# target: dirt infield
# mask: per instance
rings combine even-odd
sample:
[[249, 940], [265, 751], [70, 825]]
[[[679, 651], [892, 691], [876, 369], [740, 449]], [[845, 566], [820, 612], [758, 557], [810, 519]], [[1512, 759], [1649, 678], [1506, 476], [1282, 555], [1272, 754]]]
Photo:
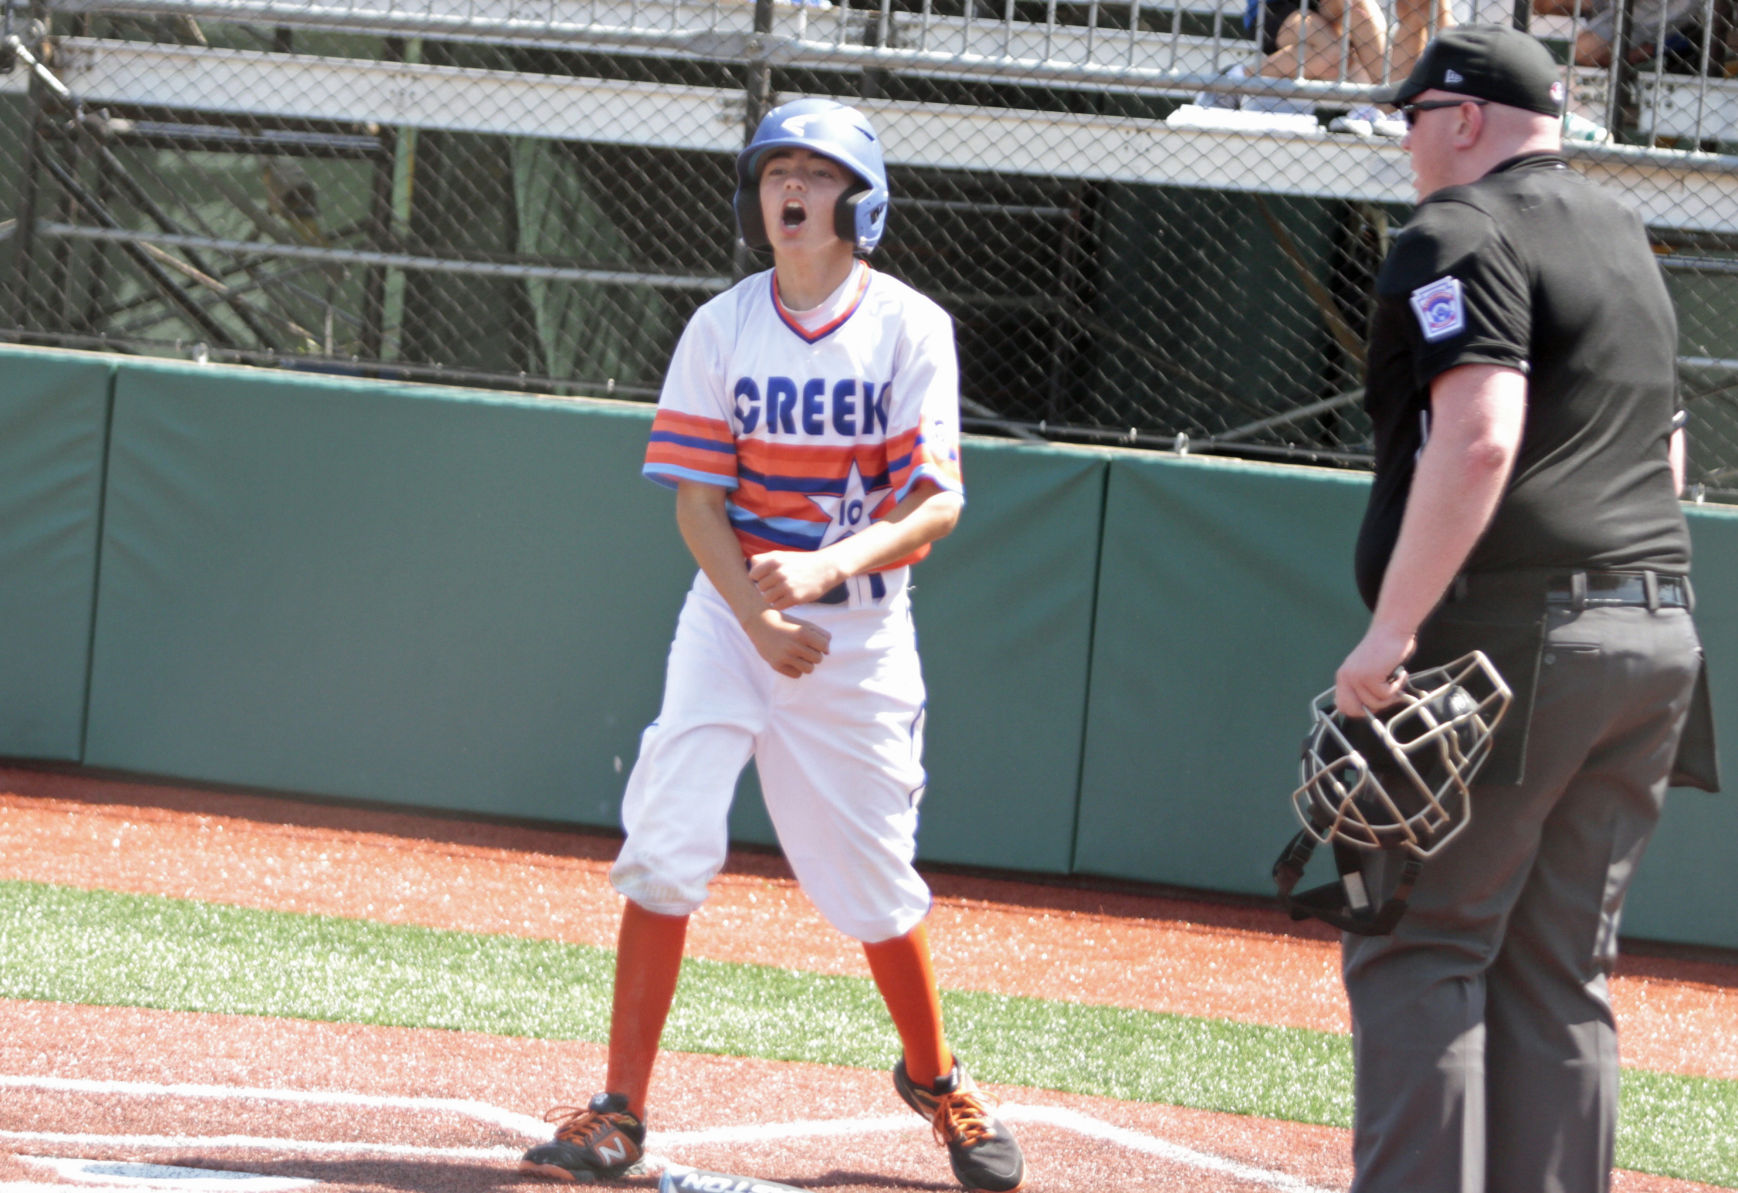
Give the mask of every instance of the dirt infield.
[[[230, 1170], [256, 1179], [179, 1177], [155, 1186], [245, 1191], [295, 1187], [429, 1191], [521, 1186], [512, 1160], [545, 1131], [541, 1110], [585, 1097], [603, 1070], [599, 1045], [272, 1019], [0, 1001], [0, 1190], [138, 1188], [142, 1169], [75, 1172], [76, 1158]], [[603, 874], [616, 843], [606, 837], [21, 770], [0, 770], [0, 877], [612, 946], [619, 905]], [[1338, 1031], [1347, 1021], [1332, 937], [1261, 908], [937, 874], [931, 932], [943, 985]], [[878, 1072], [698, 1055], [666, 1055], [654, 1080], [651, 1152], [655, 1161], [748, 1173], [808, 1189], [953, 1190], [944, 1155]], [[1346, 1132], [1161, 1106], [995, 1086], [1030, 1156], [1033, 1193], [1343, 1189], [1351, 1174]], [[1738, 964], [1629, 955], [1614, 986], [1627, 1063], [1662, 1071], [1738, 1078]], [[691, 955], [863, 975], [861, 951], [823, 926], [775, 857], [737, 855], [690, 931]], [[1703, 1186], [1620, 1172], [1622, 1193], [1683, 1193]]]

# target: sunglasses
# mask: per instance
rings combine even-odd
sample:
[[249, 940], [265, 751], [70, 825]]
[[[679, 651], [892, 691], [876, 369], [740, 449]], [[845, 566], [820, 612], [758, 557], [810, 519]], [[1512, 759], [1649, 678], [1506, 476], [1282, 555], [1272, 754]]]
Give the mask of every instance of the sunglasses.
[[1396, 109], [1409, 129], [1415, 126], [1418, 113], [1437, 109], [1457, 107], [1463, 104], [1473, 104], [1477, 106], [1486, 106], [1490, 101], [1479, 99], [1447, 99], [1441, 100], [1422, 101], [1399, 105]]

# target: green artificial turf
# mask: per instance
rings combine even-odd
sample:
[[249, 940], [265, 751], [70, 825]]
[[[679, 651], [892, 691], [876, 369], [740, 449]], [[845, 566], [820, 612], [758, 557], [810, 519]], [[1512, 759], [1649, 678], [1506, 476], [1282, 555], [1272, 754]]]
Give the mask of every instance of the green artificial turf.
[[[605, 1041], [613, 954], [599, 948], [20, 882], [0, 882], [0, 997], [459, 1030], [514, 1036]], [[981, 1080], [1339, 1126], [1351, 1122], [1351, 1047], [1344, 1036], [1061, 1001], [950, 991], [944, 997], [951, 1038]], [[899, 1045], [870, 981], [689, 959], [663, 1043], [676, 1050], [876, 1068], [890, 1065]], [[1618, 1161], [1624, 1167], [1738, 1189], [1738, 1082], [1625, 1070]]]

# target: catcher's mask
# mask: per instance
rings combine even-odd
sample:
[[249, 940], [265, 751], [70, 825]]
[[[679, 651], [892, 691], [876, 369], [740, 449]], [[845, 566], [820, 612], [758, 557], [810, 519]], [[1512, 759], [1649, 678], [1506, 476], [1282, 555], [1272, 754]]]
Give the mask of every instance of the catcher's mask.
[[[1452, 663], [1405, 676], [1397, 705], [1353, 719], [1335, 712], [1333, 689], [1320, 694], [1311, 704], [1312, 724], [1301, 751], [1300, 784], [1290, 798], [1302, 826], [1273, 867], [1281, 903], [1296, 920], [1314, 916], [1348, 932], [1369, 935], [1389, 933], [1400, 918], [1423, 861], [1453, 839], [1471, 819], [1469, 784], [1490, 753], [1493, 732], [1510, 703], [1511, 692], [1486, 656], [1476, 651]], [[1362, 876], [1362, 854], [1385, 849], [1404, 854], [1399, 883], [1383, 905], [1373, 907]], [[1341, 880], [1294, 896], [1292, 892], [1317, 844], [1332, 844]]]

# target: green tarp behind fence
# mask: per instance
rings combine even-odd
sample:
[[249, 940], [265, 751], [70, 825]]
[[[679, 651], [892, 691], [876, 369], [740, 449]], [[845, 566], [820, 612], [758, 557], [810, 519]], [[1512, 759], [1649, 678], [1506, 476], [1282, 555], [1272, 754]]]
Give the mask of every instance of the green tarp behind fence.
[[[10, 647], [0, 664], [0, 751], [174, 779], [613, 827], [640, 730], [656, 711], [669, 635], [693, 569], [675, 531], [670, 494], [639, 477], [648, 408], [0, 348], [0, 506], [5, 512], [0, 600]], [[1368, 481], [1355, 473], [974, 440], [966, 445], [967, 511], [959, 529], [918, 570], [914, 601], [931, 697], [922, 857], [941, 862], [1265, 894], [1272, 859], [1293, 828], [1286, 805], [1309, 703], [1362, 628], [1348, 557]], [[1726, 862], [1738, 829], [1738, 798], [1677, 791], [1631, 900], [1626, 928], [1633, 935], [1738, 948], [1738, 870]], [[1738, 586], [1738, 510], [1694, 509], [1698, 586], [1722, 740], [1738, 741]], [[738, 839], [770, 841], [764, 813], [750, 797], [732, 815]]]

